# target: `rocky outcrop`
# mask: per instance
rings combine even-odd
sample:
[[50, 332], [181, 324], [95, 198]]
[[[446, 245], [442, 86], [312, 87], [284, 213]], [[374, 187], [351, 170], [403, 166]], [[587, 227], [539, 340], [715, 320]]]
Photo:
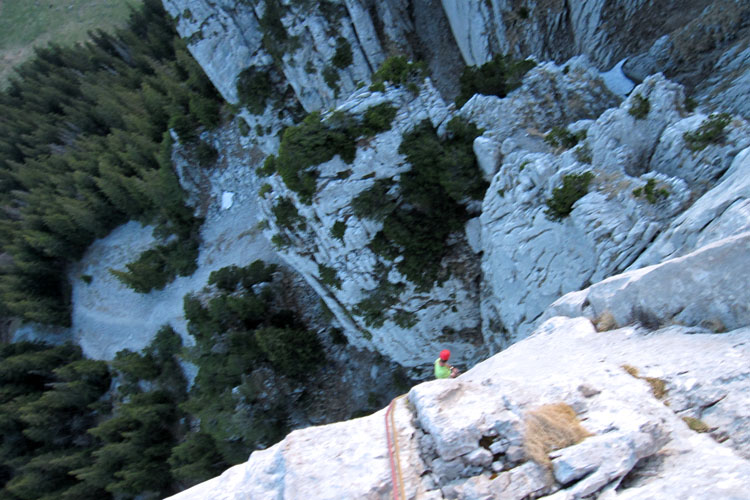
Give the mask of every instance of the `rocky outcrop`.
[[[734, 157], [730, 167], [715, 186], [675, 219], [636, 260], [631, 266], [632, 269], [659, 263], [669, 258], [680, 256], [713, 242], [750, 230], [750, 149], [746, 148]], [[719, 168], [724, 166], [725, 162], [718, 161]], [[739, 140], [747, 142], [747, 134]]]
[[584, 315], [593, 320], [608, 321], [612, 326], [640, 322], [653, 326], [676, 323], [681, 325], [700, 326], [719, 332], [735, 329], [750, 323], [750, 292], [744, 280], [736, 278], [731, 271], [722, 273], [721, 278], [714, 278], [710, 286], [704, 286], [705, 279], [714, 275], [717, 268], [728, 270], [744, 269], [750, 247], [750, 233], [746, 232], [708, 244], [689, 254], [654, 265], [633, 270], [607, 279], [579, 292], [569, 294], [556, 301], [545, 313], [546, 317], [561, 314], [572, 316]]
[[[739, 198], [724, 184], [708, 193], [685, 214], [680, 215], [722, 175], [731, 176], [727, 170], [735, 158], [740, 166], [746, 160], [737, 153], [747, 146], [747, 124], [741, 119], [730, 120], [720, 135], [696, 149], [686, 142], [685, 134], [695, 132], [705, 123], [716, 118], [698, 114], [687, 116], [682, 87], [656, 74], [634, 89], [630, 97], [617, 108], [609, 109], [593, 122], [583, 121], [569, 126], [570, 132], [585, 131], [586, 138], [572, 150], [551, 152], [538, 145], [531, 147], [524, 143], [506, 156], [485, 197], [481, 218], [482, 269], [484, 277], [482, 297], [483, 334], [496, 345], [503, 347], [527, 335], [546, 306], [565, 293], [578, 290], [628, 268], [655, 262], [670, 255], [667, 240], [682, 225], [683, 239], [697, 237], [695, 211], [706, 210], [703, 220]], [[550, 201], [564, 193], [565, 180], [577, 175], [591, 175], [588, 190], [580, 193], [569, 215], [560, 220], [550, 217]], [[747, 226], [741, 218], [728, 215], [724, 223], [724, 234], [735, 234]], [[478, 151], [481, 164], [494, 160], [493, 154]], [[651, 246], [653, 240], [662, 232], [665, 243]], [[633, 110], [643, 102], [645, 113], [639, 115]], [[741, 199], [735, 210], [742, 211]], [[683, 223], [690, 220], [690, 231]], [[674, 220], [675, 229], [668, 229]]]
[[[219, 477], [174, 496], [175, 500], [209, 498], [390, 498], [394, 487], [403, 491], [404, 498], [450, 499], [523, 498], [577, 499], [586, 497], [640, 499], [703, 497], [726, 499], [742, 498], [750, 487], [750, 419], [747, 414], [750, 375], [750, 316], [748, 292], [734, 270], [748, 268], [750, 232], [709, 244], [686, 256], [610, 278], [583, 291], [565, 295], [544, 313], [545, 321], [528, 337], [456, 378], [415, 385], [406, 397], [393, 400], [392, 407], [361, 419], [296, 431], [276, 446], [252, 454], [248, 462], [232, 468]], [[553, 445], [551, 436], [577, 436]], [[723, 323], [719, 335], [705, 327]]]
[[525, 57], [533, 55], [542, 60], [563, 61], [577, 54], [585, 54], [599, 69], [609, 69], [621, 60], [626, 75], [640, 83], [649, 75], [661, 73], [686, 86], [710, 108], [748, 117], [747, 100], [739, 98], [750, 77], [748, 65], [749, 6], [740, 0], [704, 1], [669, 1], [656, 3], [643, 1], [550, 1], [528, 2], [522, 5], [506, 0], [443, 0], [443, 6], [457, 44], [466, 63], [470, 65], [483, 64], [499, 53]]
[[[475, 252], [483, 250], [476, 237], [482, 225], [476, 218], [467, 224], [467, 233], [453, 235], [445, 264], [453, 272], [448, 280], [425, 290], [406, 279], [393, 264], [379, 257], [370, 247], [373, 236], [382, 228], [382, 223], [356, 217], [351, 201], [380, 179], [396, 179], [412, 167], [398, 151], [402, 137], [427, 118], [440, 131], [455, 114], [427, 79], [417, 96], [402, 87], [391, 87], [384, 93], [361, 89], [335, 111], [357, 116], [377, 105], [388, 103], [398, 109], [390, 130], [379, 134], [357, 149], [356, 157], [349, 166], [338, 156], [317, 167], [317, 190], [308, 206], [277, 176], [270, 177], [268, 194], [263, 197], [262, 205], [269, 222], [268, 236], [289, 242], [279, 250], [283, 257], [311, 283], [346, 330], [351, 342], [358, 346], [375, 349], [406, 367], [429, 366], [440, 349], [446, 346], [464, 359], [478, 360], [487, 354], [488, 339], [482, 337], [480, 327], [479, 260]], [[548, 150], [541, 139], [528, 131], [548, 129], [554, 125], [596, 116], [618, 100], [604, 86], [597, 72], [591, 69], [583, 57], [571, 61], [564, 67], [545, 64], [531, 70], [520, 88], [504, 99], [476, 95], [456, 114], [483, 128], [486, 132], [473, 143], [484, 175], [491, 179], [503, 156], [528, 147]], [[398, 300], [392, 305], [386, 303], [378, 313], [386, 319], [374, 325], [361, 310], [361, 302], [366, 296], [399, 286]], [[274, 208], [282, 200], [290, 200], [304, 223], [304, 229], [285, 227], [274, 217]], [[331, 231], [336, 223], [346, 228], [338, 237]], [[335, 274], [335, 282], [322, 276], [325, 269]], [[403, 317], [412, 319], [404, 324]]]
[[[658, 2], [550, 1], [530, 2], [522, 6], [507, 0], [391, 0], [379, 3], [368, 0], [331, 1], [316, 3], [280, 0], [242, 2], [194, 0], [164, 0], [165, 7], [177, 20], [178, 30], [217, 88], [230, 103], [240, 103], [237, 87], [242, 72], [248, 69], [272, 75], [274, 94], [283, 95], [291, 90], [295, 100], [307, 111], [329, 108], [344, 101], [360, 82], [366, 82], [388, 55], [401, 54], [427, 62], [437, 88], [449, 99], [456, 95], [458, 76], [464, 64], [481, 65], [499, 53], [561, 62], [582, 53], [603, 71], [627, 59], [623, 68], [628, 76], [639, 82], [658, 72], [688, 86], [708, 107], [746, 116], [750, 114], [742, 96], [748, 80], [748, 7], [740, 0], [707, 1], [703, 0]], [[351, 53], [351, 62], [345, 65], [335, 57], [343, 43]]]
[[748, 117], [749, 109], [745, 99], [737, 99], [742, 88], [746, 87], [750, 72], [748, 68], [748, 38], [750, 34], [750, 7], [745, 2], [734, 0], [722, 0], [711, 2], [689, 2], [681, 17], [682, 23], [670, 21], [660, 33], [659, 37], [645, 52], [632, 52], [623, 68], [627, 75], [640, 82], [649, 74], [661, 72], [695, 90], [698, 100], [714, 108]]
[[[528, 498], [574, 499], [592, 495], [616, 494], [617, 498], [680, 498], [703, 494], [720, 499], [741, 498], [750, 486], [746, 428], [747, 382], [750, 329], [743, 328], [720, 335], [677, 326], [651, 332], [634, 327], [598, 333], [587, 319], [553, 318], [546, 322], [531, 336], [455, 379], [430, 382], [412, 388], [407, 401], [396, 399], [394, 417], [398, 445], [397, 466], [391, 473], [385, 424], [386, 410], [361, 419], [297, 431], [275, 446], [252, 454], [248, 462], [231, 468], [223, 475], [172, 497], [176, 500], [208, 498], [391, 498], [394, 479], [400, 476], [405, 498], [449, 499]], [[543, 405], [563, 403], [575, 413], [589, 436], [576, 444], [547, 452], [548, 466], [528, 460], [528, 443], [540, 438], [529, 431], [528, 422]]]
[[[355, 160], [349, 165], [338, 156], [318, 166], [317, 189], [311, 204], [307, 205], [276, 175], [267, 178], [272, 190], [260, 200], [269, 224], [268, 238], [279, 237], [288, 243], [279, 248], [280, 253], [315, 289], [344, 328], [351, 344], [361, 347], [374, 349], [405, 366], [423, 366], [434, 361], [434, 353], [446, 346], [469, 359], [479, 359], [487, 354], [481, 340], [477, 290], [478, 269], [463, 237], [459, 234], [454, 242], [454, 260], [457, 268], [450, 279], [428, 290], [420, 290], [396, 270], [394, 265], [376, 255], [369, 246], [373, 237], [382, 228], [382, 223], [357, 217], [352, 209], [352, 199], [381, 179], [391, 179], [411, 168], [398, 151], [402, 136], [424, 120], [428, 120], [436, 127], [445, 122], [452, 114], [429, 80], [416, 96], [406, 89], [393, 87], [384, 93], [362, 90], [336, 110], [357, 116], [374, 106], [387, 102], [398, 109], [390, 130], [378, 134], [357, 150]], [[394, 305], [384, 304], [370, 312], [384, 318], [380, 325], [365, 320], [357, 305], [368, 296], [393, 287], [400, 288]], [[277, 221], [273, 208], [282, 200], [290, 200], [304, 223], [304, 229], [285, 227]], [[333, 234], [332, 229], [337, 222], [345, 228], [340, 237]], [[323, 278], [324, 269], [329, 269], [335, 278]], [[399, 317], [409, 318], [406, 324]]]
[[447, 36], [447, 23], [439, 2], [427, 0], [416, 2], [397, 0], [378, 2], [363, 0], [347, 0], [343, 2], [301, 2], [289, 0], [254, 0], [249, 2], [192, 0], [164, 0], [165, 9], [177, 19], [177, 30], [186, 39], [190, 50], [224, 98], [230, 103], [245, 105], [237, 87], [243, 84], [243, 71], [270, 75], [274, 94], [283, 95], [289, 85], [300, 105], [308, 112], [332, 107], [344, 101], [361, 83], [368, 82], [372, 74], [390, 54], [404, 54], [411, 58], [425, 60], [441, 82], [438, 87], [450, 94], [455, 94], [458, 74], [463, 65], [453, 40]]
[[[496, 53], [509, 53], [519, 56], [535, 55], [540, 58], [561, 61], [577, 54], [585, 54], [600, 68], [609, 68], [619, 60], [647, 49], [662, 34], [668, 32], [682, 33], [710, 23], [720, 12], [727, 18], [740, 7], [735, 1], [717, 2], [699, 1], [679, 2], [673, 0], [656, 4], [644, 1], [548, 1], [528, 2], [522, 5], [506, 0], [443, 0], [443, 5], [458, 45], [467, 64], [478, 65], [487, 62]], [[654, 65], [642, 73], [640, 80], [653, 73], [670, 69]], [[714, 31], [710, 44], [715, 45], [726, 40], [721, 31]], [[681, 61], [675, 57], [672, 64], [679, 65]], [[698, 43], [696, 33], [693, 42]]]

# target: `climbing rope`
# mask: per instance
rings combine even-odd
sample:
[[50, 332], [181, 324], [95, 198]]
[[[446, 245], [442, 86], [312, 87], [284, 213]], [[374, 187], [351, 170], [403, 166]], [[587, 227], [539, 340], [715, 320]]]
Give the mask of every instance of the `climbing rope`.
[[404, 489], [403, 476], [400, 464], [400, 460], [398, 440], [398, 433], [395, 425], [393, 409], [397, 400], [402, 398], [406, 395], [401, 395], [391, 401], [385, 415], [385, 424], [388, 449], [391, 471], [391, 476], [393, 487], [393, 496], [394, 500], [406, 500]]

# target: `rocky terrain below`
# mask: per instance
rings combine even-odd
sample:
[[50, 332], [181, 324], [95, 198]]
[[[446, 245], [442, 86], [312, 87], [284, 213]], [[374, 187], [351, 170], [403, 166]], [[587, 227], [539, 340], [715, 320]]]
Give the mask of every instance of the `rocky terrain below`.
[[[750, 233], [744, 233], [654, 267], [615, 276], [585, 290], [561, 297], [544, 315], [549, 317], [528, 337], [456, 378], [419, 384], [393, 403], [393, 427], [398, 451], [389, 446], [388, 409], [365, 418], [296, 431], [274, 447], [254, 453], [248, 462], [231, 468], [221, 476], [172, 497], [181, 500], [205, 498], [391, 498], [394, 488], [405, 498], [433, 499], [546, 498], [555, 500], [585, 498], [615, 499], [698, 498], [706, 495], [721, 499], [744, 498], [750, 486], [750, 440], [747, 415], [750, 336], [747, 287], [732, 290], [734, 312], [723, 319], [732, 324], [719, 334], [700, 326], [685, 326], [687, 317], [675, 318], [673, 310], [694, 311], [696, 295], [716, 297], [706, 310], [728, 303], [721, 294], [732, 273], [732, 259], [748, 259]], [[663, 287], [680, 287], [684, 292], [617, 327], [621, 310], [637, 311], [656, 281]], [[574, 314], [573, 304], [586, 306]], [[701, 275], [699, 281], [682, 278]]]
[[[182, 184], [205, 223], [198, 272], [146, 296], [128, 291], [108, 273], [151, 244], [150, 230], [130, 223], [94, 245], [69, 275], [73, 288], [73, 327], [56, 338], [75, 338], [90, 357], [110, 359], [120, 348], [143, 348], [160, 325], [168, 322], [190, 343], [181, 307], [183, 294], [202, 289], [211, 270], [261, 259], [282, 264], [298, 302], [321, 334], [331, 325], [347, 336], [347, 348], [331, 346], [337, 367], [320, 390], [342, 389], [339, 406], [352, 394], [364, 402], [370, 385], [394, 393], [384, 374], [403, 366], [414, 379], [428, 379], [437, 350], [448, 347], [466, 372], [459, 379], [418, 384], [392, 406], [403, 479], [394, 483], [383, 410], [365, 418], [295, 431], [280, 443], [176, 498], [390, 498], [394, 487], [404, 489], [404, 498], [686, 498], [698, 491], [716, 498], [742, 498], [749, 489], [747, 406], [749, 308], [747, 278], [750, 219], [750, 110], [746, 96], [750, 87], [749, 6], [740, 0], [647, 2], [462, 0], [310, 1], [301, 0], [163, 0], [196, 59], [236, 113], [221, 129], [201, 136], [220, 152], [216, 168], [204, 170], [178, 145], [173, 155]], [[394, 196], [413, 167], [402, 145], [420, 127], [430, 128], [441, 148], [455, 137], [456, 120], [479, 127], [469, 146], [487, 190], [477, 200], [460, 199], [465, 220], [444, 238], [437, 280], [418, 284], [402, 264], [408, 255], [384, 257], [377, 239], [386, 223], [354, 207], [356, 200], [380, 185], [383, 204]], [[372, 110], [393, 110], [388, 126], [341, 145], [339, 153], [306, 168], [313, 181], [302, 190], [280, 171], [266, 170], [267, 160], [281, 155], [283, 129], [314, 123], [325, 129], [343, 119], [361, 124]], [[462, 68], [487, 63], [500, 54], [533, 59], [534, 65], [504, 97], [478, 94], [456, 105]], [[425, 62], [428, 76], [370, 86], [382, 64], [396, 55]], [[567, 422], [576, 439], [534, 449], [534, 422]], [[16, 329], [16, 339], [46, 337], [39, 324]], [[324, 409], [298, 426], [327, 422]], [[321, 299], [334, 319], [320, 320]]]

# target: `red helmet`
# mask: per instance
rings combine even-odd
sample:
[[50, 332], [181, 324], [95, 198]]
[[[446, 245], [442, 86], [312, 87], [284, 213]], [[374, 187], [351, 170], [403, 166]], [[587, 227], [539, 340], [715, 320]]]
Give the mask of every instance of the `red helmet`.
[[449, 350], [445, 349], [440, 352], [440, 359], [444, 361], [446, 361], [450, 358], [450, 354], [451, 354]]

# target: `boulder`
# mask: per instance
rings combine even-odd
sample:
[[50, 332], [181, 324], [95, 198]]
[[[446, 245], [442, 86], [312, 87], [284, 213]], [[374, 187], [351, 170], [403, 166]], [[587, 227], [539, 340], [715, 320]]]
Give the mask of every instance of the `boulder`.
[[743, 280], [736, 279], [730, 270], [747, 268], [750, 249], [750, 232], [744, 232], [709, 244], [689, 254], [647, 267], [632, 270], [607, 279], [579, 292], [567, 295], [554, 302], [545, 312], [542, 319], [562, 314], [570, 316], [585, 315], [593, 320], [606, 313], [612, 315], [616, 325], [639, 323], [649, 327], [672, 324], [700, 326], [717, 331], [726, 331], [750, 325], [750, 291]]

